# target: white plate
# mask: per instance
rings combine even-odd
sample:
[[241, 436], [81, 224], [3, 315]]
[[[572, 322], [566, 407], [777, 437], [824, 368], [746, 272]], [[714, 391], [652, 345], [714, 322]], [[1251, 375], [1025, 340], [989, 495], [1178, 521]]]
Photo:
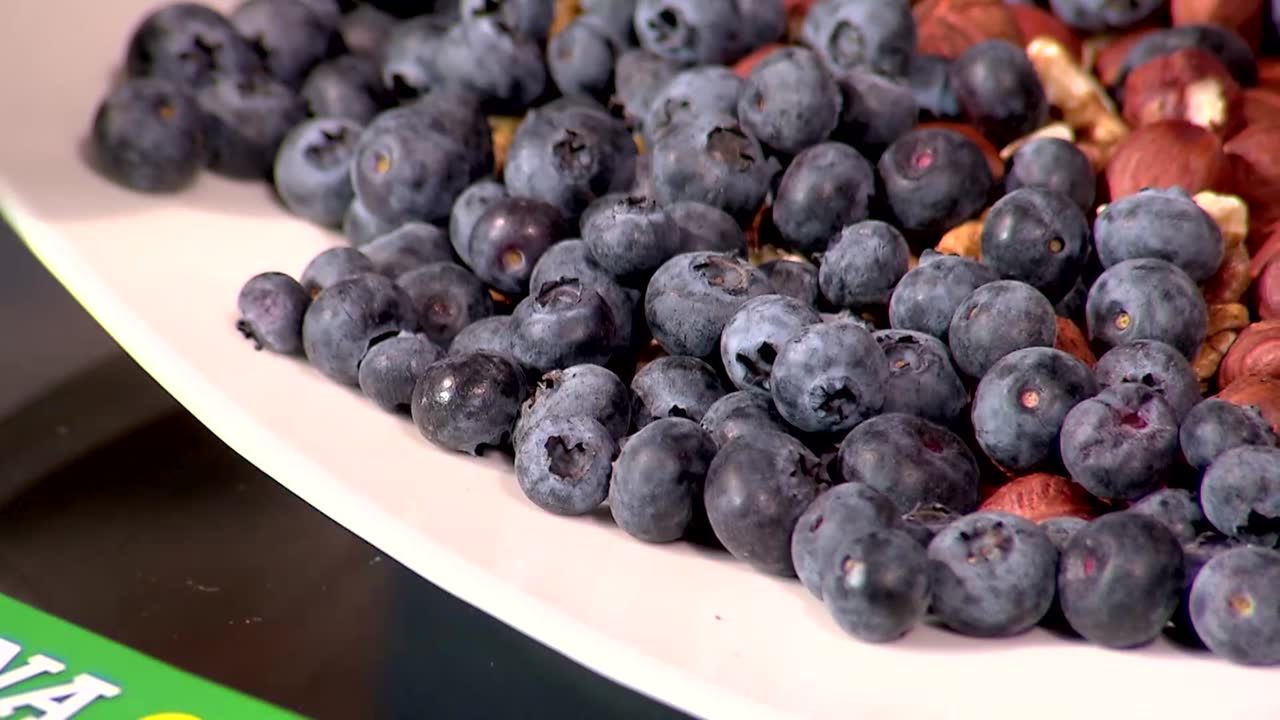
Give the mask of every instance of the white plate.
[[[297, 360], [253, 352], [233, 329], [235, 297], [245, 278], [267, 269], [299, 273], [311, 255], [340, 239], [285, 215], [262, 185], [230, 182], [206, 174], [192, 190], [170, 197], [145, 197], [114, 187], [85, 169], [78, 152], [93, 111], [118, 64], [129, 32], [154, 0], [5, 0], [0, 35], [0, 74], [5, 108], [0, 130], [3, 208], [38, 257], [129, 353], [175, 397], [233, 448], [324, 513], [447, 590], [614, 680], [699, 715], [730, 717], [1006, 718], [1025, 713], [1039, 720], [1101, 714], [1107, 717], [1280, 717], [1280, 671], [1241, 668], [1161, 642], [1140, 651], [1108, 651], [1034, 631], [1016, 639], [977, 641], [927, 627], [887, 647], [864, 645], [843, 636], [798, 583], [757, 575], [728, 557], [682, 545], [654, 546], [633, 541], [603, 518], [567, 520], [538, 511], [524, 499], [506, 467], [437, 451], [421, 439], [409, 421], [382, 413], [355, 392], [327, 381]], [[2, 351], [22, 353], [21, 338], [0, 338]], [[85, 413], [112, 413], [112, 407], [91, 407]]]

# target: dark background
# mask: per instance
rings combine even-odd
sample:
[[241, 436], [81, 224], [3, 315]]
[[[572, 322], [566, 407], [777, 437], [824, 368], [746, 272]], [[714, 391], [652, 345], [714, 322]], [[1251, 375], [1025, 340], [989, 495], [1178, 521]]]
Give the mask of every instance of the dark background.
[[293, 710], [319, 718], [477, 717], [586, 717], [675, 718], [683, 716], [606, 680], [441, 591], [330, 520], [239, 457], [188, 414], [124, 354], [35, 260], [0, 218], [0, 591], [182, 668]]

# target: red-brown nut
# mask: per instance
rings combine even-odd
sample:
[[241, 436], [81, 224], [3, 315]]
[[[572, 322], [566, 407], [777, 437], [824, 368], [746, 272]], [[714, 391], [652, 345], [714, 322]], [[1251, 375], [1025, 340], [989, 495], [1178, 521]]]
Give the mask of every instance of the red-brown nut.
[[1218, 374], [1219, 386], [1228, 387], [1240, 378], [1256, 375], [1280, 380], [1280, 320], [1265, 320], [1253, 324], [1243, 330], [1222, 361]]
[[1072, 516], [1088, 520], [1097, 516], [1097, 503], [1083, 488], [1068, 478], [1047, 473], [1036, 473], [1016, 478], [1002, 486], [983, 502], [980, 509], [984, 511], [1000, 511], [1018, 515], [1034, 522], [1039, 522], [1053, 517]]
[[1082, 38], [1053, 14], [1048, 11], [1031, 4], [1016, 3], [1008, 6], [1025, 41], [1029, 42], [1037, 37], [1046, 36], [1059, 42], [1070, 51], [1074, 60], [1078, 62], [1082, 59], [1083, 45]]
[[1137, 127], [1168, 120], [1183, 120], [1210, 130], [1222, 137], [1228, 137], [1243, 125], [1243, 98], [1241, 89], [1219, 57], [1206, 50], [1192, 46], [1152, 59], [1135, 68], [1128, 74], [1124, 88], [1123, 117], [1132, 126]]
[[1280, 259], [1280, 225], [1267, 229], [1264, 239], [1255, 247], [1257, 248], [1253, 254], [1250, 266], [1251, 279], [1259, 277], [1266, 266], [1274, 260]]
[[1203, 291], [1207, 304], [1239, 302], [1244, 296], [1252, 280], [1250, 273], [1250, 256], [1243, 244], [1238, 244], [1228, 250], [1222, 264], [1214, 275], [1204, 284]]
[[751, 71], [764, 59], [775, 52], [788, 46], [779, 43], [770, 43], [758, 48], [746, 56], [737, 61], [733, 67], [734, 72], [740, 77], [745, 78], [750, 75]]
[[973, 45], [986, 40], [1003, 39], [1023, 47], [1024, 39], [1010, 8], [1001, 0], [922, 0], [912, 8], [917, 27], [918, 52], [939, 55], [951, 59], [956, 58]]
[[1253, 375], [1242, 377], [1224, 388], [1216, 397], [1225, 401], [1244, 406], [1252, 406], [1258, 409], [1269, 422], [1276, 433], [1280, 434], [1280, 380], [1271, 377]]
[[1091, 368], [1096, 365], [1097, 359], [1084, 333], [1075, 322], [1067, 318], [1059, 316], [1057, 320], [1057, 333], [1055, 343], [1055, 348], [1074, 356]]
[[1259, 78], [1258, 87], [1266, 88], [1274, 90], [1280, 90], [1280, 59], [1274, 58], [1263, 58], [1258, 61], [1258, 72]]
[[1255, 280], [1253, 288], [1256, 314], [1262, 319], [1280, 321], [1280, 262], [1273, 261], [1267, 264]]
[[1267, 88], [1249, 88], [1243, 91], [1242, 114], [1245, 126], [1253, 126], [1280, 123], [1280, 90]]
[[1239, 34], [1257, 51], [1260, 43], [1265, 13], [1263, 0], [1172, 0], [1169, 8], [1174, 26], [1188, 25], [1213, 24], [1233, 30]]
[[1234, 189], [1249, 205], [1252, 223], [1268, 226], [1280, 221], [1280, 123], [1248, 126], [1222, 146], [1228, 160], [1228, 167]]
[[1110, 40], [1099, 49], [1093, 64], [1093, 69], [1099, 80], [1108, 87], [1114, 86], [1120, 78], [1121, 72], [1124, 68], [1126, 59], [1131, 49], [1146, 35], [1157, 29], [1147, 27], [1130, 31], [1123, 35]]
[[1219, 138], [1208, 130], [1184, 121], [1170, 121], [1156, 123], [1136, 129], [1119, 143], [1107, 166], [1105, 174], [1111, 200], [1115, 200], [1135, 193], [1146, 187], [1166, 188], [1178, 185], [1191, 194], [1215, 187], [1223, 173], [1225, 158]]

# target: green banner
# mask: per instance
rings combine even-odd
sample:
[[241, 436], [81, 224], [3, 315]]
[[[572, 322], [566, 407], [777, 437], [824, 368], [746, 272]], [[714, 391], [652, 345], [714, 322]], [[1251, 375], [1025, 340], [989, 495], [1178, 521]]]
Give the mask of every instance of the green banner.
[[19, 720], [295, 720], [298, 716], [191, 675], [4, 596], [0, 594], [0, 718]]

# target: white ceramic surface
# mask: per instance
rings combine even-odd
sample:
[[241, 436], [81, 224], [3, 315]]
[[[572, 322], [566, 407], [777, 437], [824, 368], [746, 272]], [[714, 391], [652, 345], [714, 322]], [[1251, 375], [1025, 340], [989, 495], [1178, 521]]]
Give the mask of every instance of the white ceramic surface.
[[[244, 279], [269, 268], [298, 274], [311, 255], [339, 239], [285, 215], [264, 187], [205, 176], [188, 193], [148, 198], [114, 187], [87, 171], [78, 152], [93, 110], [117, 66], [129, 31], [155, 0], [5, 0], [0, 25], [0, 195], [4, 210], [41, 260], [130, 354], [190, 411], [240, 453], [320, 510], [449, 591], [607, 676], [693, 713], [718, 717], [1003, 718], [1159, 717], [1280, 718], [1280, 670], [1246, 669], [1160, 643], [1140, 651], [1108, 651], [1035, 631], [1016, 639], [980, 641], [926, 628], [895, 644], [871, 647], [844, 637], [798, 583], [760, 576], [724, 556], [682, 545], [654, 546], [632, 541], [603, 516], [569, 521], [539, 511], [523, 499], [508, 470], [495, 461], [477, 461], [436, 451], [403, 419], [381, 413], [352, 390], [332, 384], [297, 360], [253, 352], [233, 329], [235, 296]], [[21, 352], [21, 338], [1, 338], [0, 352]], [[112, 413], [111, 407], [92, 407], [85, 413]]]

